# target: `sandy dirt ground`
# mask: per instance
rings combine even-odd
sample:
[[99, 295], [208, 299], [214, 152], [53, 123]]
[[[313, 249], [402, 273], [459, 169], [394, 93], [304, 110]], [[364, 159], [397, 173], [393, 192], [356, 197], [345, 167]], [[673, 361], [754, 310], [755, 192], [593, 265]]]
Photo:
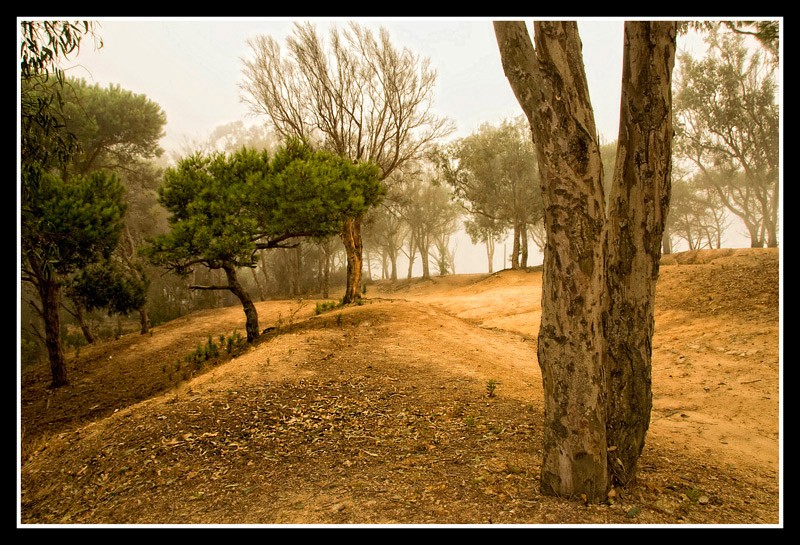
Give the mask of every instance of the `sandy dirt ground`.
[[612, 491], [606, 503], [586, 505], [578, 499], [542, 496], [538, 481], [541, 459], [542, 385], [535, 353], [540, 312], [541, 272], [536, 270], [379, 282], [369, 285], [364, 304], [315, 314], [316, 300], [268, 301], [257, 303], [261, 328], [272, 328], [240, 356], [194, 368], [184, 360], [200, 343], [245, 330], [241, 306], [201, 311], [156, 327], [150, 335], [131, 334], [70, 354], [68, 387], [48, 391], [48, 365], [25, 368], [20, 376], [19, 525], [261, 525], [284, 527], [331, 525], [502, 525], [525, 526], [620, 525], [782, 525], [779, 255], [776, 249], [685, 252], [664, 257], [659, 278], [653, 346], [653, 413], [636, 485]]

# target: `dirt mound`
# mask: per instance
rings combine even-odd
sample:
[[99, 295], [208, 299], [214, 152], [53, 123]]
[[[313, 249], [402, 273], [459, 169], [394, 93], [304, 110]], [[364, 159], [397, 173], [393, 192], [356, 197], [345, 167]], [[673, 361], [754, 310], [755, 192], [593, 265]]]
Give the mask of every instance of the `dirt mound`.
[[737, 250], [664, 257], [659, 280], [653, 346], [653, 412], [638, 483], [616, 493], [605, 505], [584, 505], [579, 501], [541, 496], [537, 482], [541, 457], [542, 385], [536, 357], [541, 272], [514, 271], [370, 285], [366, 304], [314, 314], [314, 301], [277, 301], [257, 303], [262, 328], [275, 328], [255, 345], [231, 361], [203, 367], [184, 381], [175, 364], [208, 339], [244, 331], [244, 316], [239, 306], [197, 313], [154, 328], [152, 336], [131, 335], [84, 349], [69, 360], [70, 386], [50, 391], [46, 364], [22, 372], [21, 517], [22, 524], [732, 524], [780, 524], [779, 426], [780, 398], [778, 253], [770, 250]]

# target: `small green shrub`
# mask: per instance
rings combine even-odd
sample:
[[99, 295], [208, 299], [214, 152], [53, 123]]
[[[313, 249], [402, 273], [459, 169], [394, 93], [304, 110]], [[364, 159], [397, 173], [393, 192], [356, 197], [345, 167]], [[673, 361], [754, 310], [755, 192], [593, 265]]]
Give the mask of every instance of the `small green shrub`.
[[487, 396], [491, 398], [495, 397], [495, 391], [497, 386], [497, 382], [493, 379], [491, 379], [487, 381], [486, 388], [487, 392]]
[[322, 313], [330, 311], [336, 308], [339, 305], [334, 301], [326, 301], [324, 302], [320, 302], [316, 303], [315, 314], [318, 315], [322, 314]]

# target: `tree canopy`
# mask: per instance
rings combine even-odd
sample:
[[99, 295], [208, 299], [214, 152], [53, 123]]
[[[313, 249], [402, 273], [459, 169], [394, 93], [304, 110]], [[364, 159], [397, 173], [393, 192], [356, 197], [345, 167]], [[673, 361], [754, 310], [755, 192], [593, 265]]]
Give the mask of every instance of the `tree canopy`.
[[687, 53], [680, 55], [681, 71], [677, 82], [675, 96], [676, 138], [676, 155], [679, 160], [689, 163], [701, 176], [701, 182], [714, 192], [724, 205], [744, 222], [750, 234], [752, 247], [778, 246], [778, 233], [780, 113], [776, 100], [777, 87], [774, 65], [764, 62], [762, 53], [748, 50], [741, 36], [711, 32], [708, 37], [709, 52], [704, 59], [697, 60]]
[[484, 232], [497, 232], [499, 225], [506, 229], [514, 229], [514, 249], [512, 255], [512, 268], [525, 267], [527, 263], [527, 228], [542, 222], [543, 213], [540, 180], [536, 153], [527, 122], [523, 117], [494, 126], [485, 123], [476, 132], [449, 145], [439, 157], [439, 166], [442, 170], [444, 180], [453, 188], [454, 194], [461, 204], [474, 218], [473, 225]]
[[167, 170], [159, 194], [159, 201], [169, 212], [170, 233], [153, 238], [143, 252], [155, 263], [181, 274], [186, 274], [196, 265], [225, 270], [229, 285], [205, 287], [196, 289], [229, 289], [241, 300], [248, 315], [248, 339], [251, 343], [258, 336], [257, 316], [251, 302], [236, 278], [236, 268], [255, 266], [257, 249], [288, 247], [293, 239], [300, 237], [324, 237], [339, 232], [344, 221], [356, 214], [362, 214], [379, 201], [383, 194], [379, 168], [373, 163], [355, 163], [330, 152], [311, 149], [307, 144], [291, 139], [271, 157], [268, 152], [243, 148], [234, 154], [216, 153], [211, 155], [195, 154], [185, 158], [175, 167]]

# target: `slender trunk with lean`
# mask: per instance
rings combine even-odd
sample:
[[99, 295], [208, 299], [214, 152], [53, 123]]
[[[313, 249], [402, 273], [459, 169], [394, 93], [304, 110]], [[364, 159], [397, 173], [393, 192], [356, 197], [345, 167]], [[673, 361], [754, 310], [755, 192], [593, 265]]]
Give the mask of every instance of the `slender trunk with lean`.
[[413, 272], [413, 267], [416, 255], [416, 237], [414, 231], [412, 231], [409, 241], [409, 248], [408, 255], [409, 261], [407, 273], [407, 279], [411, 279]]
[[82, 305], [76, 301], [74, 301], [75, 313], [73, 314], [78, 322], [80, 328], [84, 337], [88, 344], [93, 344], [96, 340], [91, 328], [86, 320], [84, 309]]
[[250, 270], [259, 295], [259, 300], [263, 302], [265, 298], [263, 290], [256, 271], [256, 267], [252, 267]]
[[430, 279], [429, 254], [429, 244], [427, 241], [428, 238], [426, 234], [425, 236], [417, 236], [418, 247], [422, 266], [422, 279]]
[[513, 230], [513, 239], [511, 259], [511, 269], [515, 270], [519, 269], [520, 265], [520, 232], [518, 223], [514, 223]]
[[363, 218], [359, 216], [354, 218], [349, 218], [344, 221], [341, 236], [347, 258], [346, 286], [342, 304], [349, 304], [354, 303], [362, 297], [359, 289], [361, 282], [363, 262], [363, 250], [361, 232], [361, 225]]
[[518, 100], [530, 123], [538, 153], [547, 240], [545, 247], [542, 286], [542, 310], [538, 352], [545, 395], [543, 456], [540, 480], [542, 493], [561, 496], [584, 496], [591, 502], [605, 500], [608, 489], [605, 408], [605, 342], [602, 324], [603, 296], [605, 289], [605, 239], [603, 177], [597, 135], [582, 59], [581, 44], [575, 22], [540, 21], [534, 23], [536, 42], [535, 51], [524, 22], [494, 22], [505, 73]]
[[488, 261], [488, 273], [491, 274], [493, 273], [493, 261], [495, 242], [493, 238], [490, 235], [485, 241], [487, 253]]
[[151, 322], [148, 310], [146, 305], [144, 305], [138, 309], [140, 320], [140, 334], [145, 334], [149, 332], [151, 327]]
[[626, 22], [623, 56], [623, 77], [620, 122], [615, 171], [609, 200], [607, 274], [608, 308], [604, 324], [608, 350], [607, 373], [609, 390], [607, 416], [608, 465], [613, 484], [625, 485], [634, 481], [649, 424], [652, 405], [651, 373], [652, 339], [654, 328], [654, 306], [662, 244], [671, 191], [672, 97], [671, 82], [674, 63], [677, 25], [667, 21], [655, 22]]
[[51, 381], [50, 388], [57, 388], [69, 384], [67, 376], [66, 365], [60, 338], [60, 316], [59, 311], [61, 295], [61, 288], [58, 282], [50, 279], [41, 279], [37, 284], [37, 289], [41, 299], [42, 313], [45, 329], [45, 342], [48, 353], [51, 371]]
[[222, 267], [225, 273], [228, 284], [228, 288], [240, 301], [243, 307], [246, 318], [246, 326], [247, 342], [251, 343], [255, 341], [259, 335], [258, 316], [256, 308], [251, 298], [239, 281], [236, 270], [234, 266], [226, 263]]
[[524, 269], [527, 268], [528, 258], [528, 244], [527, 223], [521, 223], [519, 237], [520, 235], [520, 268]]

